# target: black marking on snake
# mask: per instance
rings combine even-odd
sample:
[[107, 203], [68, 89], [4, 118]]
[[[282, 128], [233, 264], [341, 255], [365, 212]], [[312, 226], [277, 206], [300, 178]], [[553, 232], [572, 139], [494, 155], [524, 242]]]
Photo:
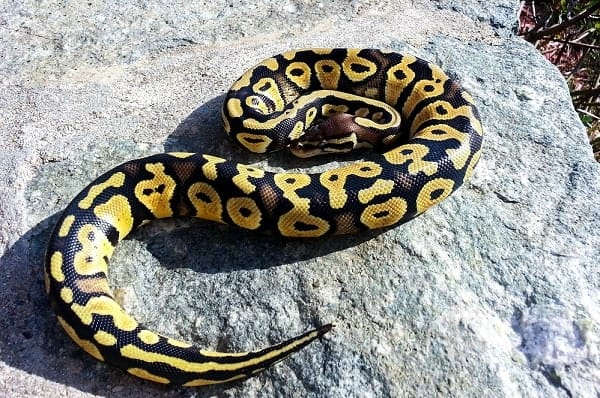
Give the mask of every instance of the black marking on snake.
[[[275, 173], [200, 154], [159, 154], [132, 160], [112, 169], [92, 182], [63, 211], [49, 239], [44, 269], [47, 291], [62, 327], [80, 347], [96, 358], [124, 369], [136, 376], [164, 384], [194, 386], [244, 379], [274, 364], [331, 331], [332, 325], [327, 324], [278, 344], [253, 352], [234, 354], [202, 351], [199, 347], [162, 336], [141, 326], [109, 295], [106, 265], [116, 245], [134, 229], [148, 220], [193, 214], [245, 228], [286, 237], [309, 238], [388, 227], [406, 222], [442, 200], [459, 187], [471, 173], [479, 158], [483, 133], [477, 110], [468, 94], [438, 67], [411, 55], [368, 49], [323, 49], [298, 51], [277, 55], [250, 69], [232, 86], [225, 98], [222, 114], [229, 136], [248, 150], [263, 153], [288, 148], [295, 156], [306, 157], [338, 151], [347, 152], [373, 146], [382, 152], [367, 154], [365, 159], [316, 174]], [[335, 131], [325, 120], [337, 112], [323, 110], [326, 106], [350, 110], [344, 117], [350, 133]], [[381, 112], [382, 117], [367, 125], [360, 123], [353, 112], [365, 110], [370, 114]], [[310, 145], [311, 140], [297, 125], [310, 132], [320, 123], [318, 145]], [[216, 195], [203, 192], [190, 191], [196, 182]], [[153, 180], [156, 185], [137, 190], [138, 184]], [[438, 95], [432, 81], [445, 84]], [[356, 92], [367, 94], [371, 99], [356, 99]], [[433, 118], [423, 121], [423, 110]], [[323, 95], [323, 88], [336, 89]], [[446, 135], [446, 130], [460, 133]]]

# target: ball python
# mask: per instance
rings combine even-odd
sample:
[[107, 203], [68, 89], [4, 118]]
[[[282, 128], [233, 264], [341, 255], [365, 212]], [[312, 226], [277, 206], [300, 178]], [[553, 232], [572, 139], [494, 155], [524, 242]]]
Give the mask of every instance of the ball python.
[[328, 324], [284, 342], [258, 351], [239, 353], [209, 352], [189, 343], [166, 337], [142, 326], [115, 301], [107, 279], [109, 259], [117, 243], [139, 225], [150, 220], [180, 216], [189, 216], [287, 237], [317, 237], [387, 227], [407, 221], [448, 197], [470, 176], [480, 156], [483, 132], [473, 97], [435, 65], [411, 55], [372, 49], [311, 49], [285, 52], [267, 59], [245, 72], [232, 86], [226, 96], [221, 110], [225, 133], [251, 152], [264, 153], [285, 148], [300, 157], [372, 149], [362, 160], [319, 173], [271, 172], [206, 154], [180, 153], [159, 154], [126, 162], [101, 175], [75, 197], [60, 216], [50, 238], [45, 259], [45, 286], [62, 328], [84, 350], [96, 359], [119, 367], [136, 376], [163, 384], [195, 386], [226, 382], [252, 376], [327, 333], [332, 326]]

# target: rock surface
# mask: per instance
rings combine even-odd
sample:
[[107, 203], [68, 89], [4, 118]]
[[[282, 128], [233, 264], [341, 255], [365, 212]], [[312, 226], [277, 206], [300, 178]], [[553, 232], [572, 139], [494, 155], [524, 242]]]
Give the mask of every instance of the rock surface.
[[[460, 396], [595, 397], [600, 394], [600, 275], [600, 206], [600, 174], [559, 73], [527, 44], [509, 35], [515, 10], [512, 1], [290, 1], [213, 1], [188, 6], [186, 2], [124, 5], [119, 2], [4, 2], [0, 19], [0, 142], [0, 261], [4, 278], [0, 279], [0, 396], [21, 397], [119, 396], [124, 397], [268, 397], [272, 396], [337, 397]], [[337, 322], [337, 327], [327, 337], [261, 375], [242, 383], [202, 389], [167, 389], [147, 383], [95, 361], [76, 347], [58, 326], [43, 293], [41, 264], [47, 236], [61, 209], [94, 177], [125, 160], [157, 152], [180, 150], [214, 153], [276, 169], [282, 165], [300, 167], [299, 163], [276, 158], [258, 159], [221, 140], [218, 112], [223, 93], [242, 71], [269, 55], [292, 48], [315, 46], [365, 46], [411, 52], [437, 63], [462, 82], [478, 101], [486, 132], [483, 157], [471, 181], [445, 202], [409, 223], [385, 232], [307, 241], [267, 238], [204, 222], [168, 221], [144, 226], [118, 247], [111, 269], [111, 283], [122, 303], [141, 321], [166, 334], [224, 350], [247, 350], [273, 343], [325, 322]]]

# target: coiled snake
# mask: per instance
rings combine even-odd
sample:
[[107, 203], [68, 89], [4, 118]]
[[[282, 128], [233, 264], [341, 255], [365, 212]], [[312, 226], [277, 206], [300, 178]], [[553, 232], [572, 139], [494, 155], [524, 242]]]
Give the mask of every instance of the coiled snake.
[[193, 386], [224, 382], [251, 376], [299, 350], [331, 329], [329, 324], [278, 345], [250, 353], [207, 352], [189, 344], [160, 335], [143, 327], [114, 300], [108, 284], [108, 261], [117, 243], [143, 222], [159, 218], [190, 216], [289, 237], [316, 237], [391, 226], [409, 220], [452, 194], [472, 172], [480, 156], [482, 129], [472, 97], [438, 67], [414, 56], [369, 49], [315, 49], [287, 52], [262, 61], [234, 83], [226, 97], [221, 113], [227, 135], [249, 150], [261, 153], [286, 148], [301, 157], [373, 148], [366, 160], [316, 174], [269, 172], [206, 154], [178, 153], [161, 154], [127, 162], [98, 177], [69, 204], [60, 217], [50, 239], [45, 262], [45, 285], [61, 326], [78, 345], [95, 358], [128, 370], [131, 374], [160, 383]]

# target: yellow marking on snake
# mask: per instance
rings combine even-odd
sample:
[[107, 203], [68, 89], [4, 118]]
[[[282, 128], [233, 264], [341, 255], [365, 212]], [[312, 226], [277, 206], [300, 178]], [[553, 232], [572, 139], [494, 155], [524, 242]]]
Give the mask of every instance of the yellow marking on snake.
[[189, 343], [181, 341], [174, 339], [170, 339], [170, 337], [167, 341], [169, 345], [176, 347], [183, 348], [189, 348], [193, 347], [193, 345]]
[[62, 300], [66, 303], [71, 303], [73, 300], [73, 292], [71, 289], [67, 287], [63, 287], [60, 292], [60, 296]]
[[372, 229], [381, 228], [396, 224], [405, 214], [408, 206], [405, 199], [397, 197], [393, 197], [382, 203], [370, 205], [361, 213], [360, 220], [363, 224]]
[[459, 170], [463, 168], [472, 153], [468, 140], [468, 135], [448, 125], [435, 125], [424, 128], [420, 132], [418, 137], [434, 141], [445, 141], [453, 139], [459, 142], [459, 148], [450, 148], [446, 149], [447, 156], [452, 162], [455, 169]]
[[126, 314], [123, 310], [112, 298], [104, 296], [98, 297], [91, 297], [84, 306], [74, 302], [71, 306], [72, 311], [80, 318], [81, 322], [87, 325], [91, 325], [94, 315], [107, 315], [111, 317], [116, 328], [126, 331], [132, 331], [139, 325], [130, 315]]
[[122, 187], [125, 181], [125, 173], [117, 172], [109, 177], [106, 181], [94, 185], [90, 188], [86, 197], [79, 202], [79, 207], [82, 209], [89, 209], [95, 199], [104, 191], [109, 188], [117, 188]]
[[391, 193], [394, 187], [394, 180], [376, 180], [371, 187], [365, 188], [358, 192], [358, 198], [361, 203], [366, 204], [372, 201], [375, 197], [383, 195], [387, 195]]
[[124, 195], [115, 195], [106, 202], [95, 207], [94, 210], [94, 214], [100, 219], [110, 224], [118, 230], [120, 239], [124, 238], [132, 229], [134, 221], [131, 212], [131, 208], [129, 200]]
[[210, 184], [203, 182], [195, 182], [189, 188], [187, 194], [189, 199], [196, 211], [195, 217], [218, 222], [223, 223], [222, 215], [223, 209], [221, 198], [218, 193]]
[[[196, 379], [191, 381], [184, 384], [183, 385], [183, 386], [188, 387], [196, 387], [205, 386], [213, 384], [217, 383], [216, 382], [215, 380], [205, 379]], [[248, 376], [241, 374], [240, 374], [224, 380], [220, 382], [229, 382], [241, 379], [242, 379]]]
[[127, 369], [128, 374], [129, 373], [140, 378], [163, 384], [169, 384], [170, 380], [167, 378], [156, 375], [144, 369], [138, 368], [131, 368]]
[[290, 61], [296, 58], [298, 51], [296, 50], [288, 50], [290, 51], [283, 52], [281, 55], [281, 57], [285, 59], [286, 61]]
[[92, 343], [91, 341], [79, 338], [76, 332], [62, 317], [58, 316], [57, 318], [59, 323], [72, 340], [85, 351], [93, 357], [100, 361], [104, 361], [104, 358], [100, 352], [97, 346]]
[[483, 127], [480, 120], [477, 119], [477, 115], [473, 113], [473, 109], [472, 108], [469, 112], [468, 117], [473, 120], [471, 121], [473, 129], [479, 136], [483, 136]]
[[420, 144], [406, 144], [388, 152], [384, 156], [389, 163], [396, 165], [402, 165], [408, 162], [408, 171], [410, 175], [415, 175], [421, 172], [428, 176], [434, 175], [438, 170], [438, 163], [425, 160], [425, 158], [428, 154], [430, 150], [426, 145]]
[[315, 65], [316, 75], [323, 89], [335, 90], [338, 86], [341, 75], [341, 66], [337, 62], [327, 59], [316, 61]]
[[454, 119], [460, 116], [471, 117], [472, 108], [469, 106], [461, 106], [456, 108], [450, 103], [446, 101], [437, 101], [427, 106], [421, 111], [417, 115], [414, 119], [411, 126], [411, 134], [416, 132], [422, 125], [424, 123], [432, 119], [439, 120], [449, 120]]
[[244, 197], [235, 197], [229, 199], [226, 204], [227, 212], [229, 216], [235, 224], [247, 229], [252, 230], [259, 228], [262, 220], [262, 214], [256, 203], [253, 199]]
[[320, 182], [329, 192], [329, 204], [332, 209], [340, 209], [344, 207], [348, 198], [348, 194], [344, 187], [349, 176], [354, 176], [364, 178], [376, 177], [380, 174], [382, 170], [380, 165], [374, 162], [363, 162], [346, 166], [336, 169], [324, 172], [320, 176]]
[[221, 158], [209, 155], [202, 155], [206, 162], [201, 168], [203, 175], [207, 178], [214, 181], [218, 178], [218, 174], [217, 167], [218, 164], [226, 162], [226, 160]]
[[100, 344], [106, 346], [113, 346], [117, 343], [117, 339], [113, 334], [100, 330], [94, 334], [94, 340], [95, 340]]
[[69, 216], [66, 216], [62, 224], [58, 233], [58, 236], [62, 237], [66, 237], [69, 233], [72, 225], [76, 218], [72, 215], [67, 215]]
[[173, 213], [170, 202], [176, 187], [175, 179], [165, 173], [165, 166], [160, 163], [151, 163], [145, 165], [145, 169], [154, 176], [150, 179], [145, 179], [136, 184], [134, 193], [137, 199], [157, 218], [164, 218], [171, 217]]
[[[321, 113], [324, 115], [332, 116], [332, 115], [340, 113], [347, 113], [349, 109], [350, 108], [346, 105], [340, 105], [324, 104], [322, 107]], [[368, 113], [368, 108], [362, 108], [367, 111], [365, 112], [367, 113], [358, 113], [358, 110], [355, 114], [356, 116], [360, 116], [365, 117]]]
[[248, 108], [253, 109], [259, 112], [260, 113], [265, 114], [269, 113], [269, 107], [268, 105], [261, 96], [257, 95], [253, 95], [246, 98], [245, 104]]
[[192, 373], [205, 373], [209, 371], [235, 371], [249, 367], [277, 357], [286, 352], [292, 351], [295, 347], [312, 340], [316, 337], [316, 331], [279, 349], [274, 350], [255, 358], [243, 359], [235, 363], [220, 363], [214, 362], [196, 363], [164, 354], [146, 351], [132, 344], [124, 345], [120, 351], [123, 356], [127, 358], [138, 359], [151, 363], [160, 362], [168, 364], [173, 367], [182, 371]]
[[186, 152], [170, 152], [169, 155], [175, 157], [182, 159], [184, 159], [194, 155], [194, 153]]
[[311, 68], [306, 64], [302, 62], [291, 62], [286, 68], [285, 72], [288, 79], [293, 82], [299, 87], [303, 89], [307, 89], [310, 85], [310, 82], [312, 74]]
[[309, 126], [313, 124], [313, 122], [317, 116], [317, 108], [315, 107], [310, 107], [306, 113], [305, 125]]
[[239, 98], [230, 98], [227, 103], [227, 107], [229, 114], [233, 117], [241, 117], [244, 113], [241, 102]]
[[465, 173], [466, 180], [470, 178], [473, 172], [475, 167], [479, 161], [481, 154], [481, 152], [476, 152], [472, 157], [470, 162]]
[[220, 358], [239, 357], [247, 356], [250, 352], [239, 352], [231, 353], [217, 352], [204, 350], [200, 350], [200, 353], [208, 357]]
[[61, 283], [66, 279], [62, 270], [63, 264], [63, 257], [61, 251], [56, 251], [52, 253], [50, 260], [50, 274], [55, 281]]
[[[231, 90], [238, 90], [250, 85], [253, 75], [251, 71], [247, 71], [232, 85]], [[272, 71], [276, 71], [278, 69], [279, 65], [278, 61], [274, 58], [270, 58], [263, 61], [254, 68], [265, 67]]]
[[359, 56], [358, 54], [360, 50], [348, 50], [348, 56], [343, 60], [342, 67], [344, 72], [349, 79], [354, 82], [358, 82], [363, 81], [377, 72], [378, 68], [374, 62], [367, 59]]
[[304, 174], [284, 173], [274, 175], [275, 184], [284, 192], [283, 196], [294, 206], [291, 210], [281, 216], [278, 223], [278, 229], [283, 236], [309, 237], [316, 237], [324, 234], [330, 229], [330, 224], [325, 220], [310, 214], [310, 200], [299, 196], [296, 191], [311, 184], [310, 176]]
[[139, 332], [138, 331], [138, 336], [142, 342], [146, 344], [151, 345], [158, 343], [160, 339], [159, 335], [149, 330], [144, 329]]
[[239, 174], [233, 177], [232, 181], [240, 190], [246, 194], [250, 194], [256, 190], [256, 185], [250, 181], [250, 178], [260, 178], [264, 177], [265, 172], [263, 170], [248, 166], [240, 164], [237, 165], [237, 170]]
[[114, 248], [104, 233], [100, 229], [95, 226], [90, 224], [83, 225], [77, 234], [78, 241], [81, 246], [81, 250], [77, 251], [74, 256], [73, 265], [74, 270], [80, 275], [93, 275], [100, 272], [106, 274], [108, 271], [108, 265], [106, 260], [112, 255]]
[[[386, 75], [385, 102], [392, 106], [396, 106], [399, 98], [410, 82], [414, 81], [416, 74], [409, 66], [417, 61], [417, 57], [410, 56], [404, 56], [400, 62], [387, 70]], [[407, 114], [405, 111], [403, 114]]]
[[[284, 100], [275, 80], [272, 78], [263, 78], [253, 85], [253, 90], [268, 98], [273, 102], [275, 111], [281, 111], [285, 105]], [[263, 110], [263, 112], [268, 112], [268, 108]]]
[[374, 148], [376, 153], [364, 153], [365, 159], [317, 173], [270, 172], [211, 155], [182, 152], [155, 155], [125, 162], [92, 181], [65, 209], [49, 239], [44, 270], [44, 284], [62, 327], [77, 345], [97, 359], [119, 367], [133, 375], [162, 384], [198, 386], [248, 378], [274, 364], [330, 331], [330, 324], [261, 351], [232, 353], [211, 352], [144, 328], [115, 301], [108, 282], [108, 263], [116, 245], [136, 227], [156, 218], [190, 216], [280, 236], [310, 238], [393, 226], [408, 221], [448, 197], [471, 176], [481, 155], [483, 128], [472, 96], [436, 66], [410, 55], [372, 49], [312, 49], [291, 51], [270, 57], [248, 70], [230, 87], [220, 111], [226, 135], [249, 151], [263, 153], [286, 149], [301, 157]]
[[417, 212], [421, 213], [429, 208], [445, 199], [451, 193], [454, 186], [454, 181], [449, 179], [439, 178], [428, 181], [418, 194], [416, 204], [417, 202]]
[[269, 146], [273, 140], [269, 137], [265, 135], [256, 134], [248, 133], [237, 133], [236, 137], [239, 143], [241, 143], [244, 147], [252, 152], [257, 153], [263, 153], [267, 152]]
[[443, 93], [445, 84], [449, 78], [437, 67], [430, 65], [430, 67], [432, 74], [432, 79], [424, 79], [417, 82], [415, 84], [411, 94], [403, 107], [402, 112], [404, 114], [411, 114], [417, 105], [427, 99], [438, 97]]
[[305, 125], [302, 121], [298, 121], [294, 126], [294, 127], [291, 132], [289, 137], [293, 140], [298, 138], [304, 134], [304, 125]]

